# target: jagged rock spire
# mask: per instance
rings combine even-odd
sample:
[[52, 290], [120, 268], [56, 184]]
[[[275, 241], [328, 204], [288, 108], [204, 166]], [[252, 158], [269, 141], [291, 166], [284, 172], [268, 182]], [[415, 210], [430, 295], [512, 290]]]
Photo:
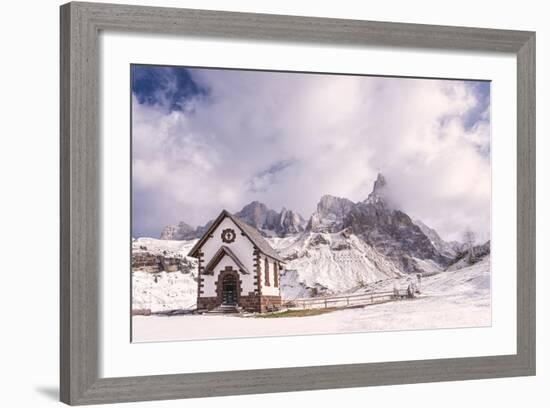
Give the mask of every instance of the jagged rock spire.
[[365, 202], [374, 204], [377, 203], [384, 205], [386, 204], [383, 198], [383, 191], [387, 185], [386, 179], [382, 173], [378, 173], [377, 177], [374, 183], [372, 192], [370, 193]]
[[386, 180], [383, 174], [382, 173], [378, 173], [377, 178], [374, 184], [372, 194], [379, 195], [379, 194], [381, 191], [387, 184]]

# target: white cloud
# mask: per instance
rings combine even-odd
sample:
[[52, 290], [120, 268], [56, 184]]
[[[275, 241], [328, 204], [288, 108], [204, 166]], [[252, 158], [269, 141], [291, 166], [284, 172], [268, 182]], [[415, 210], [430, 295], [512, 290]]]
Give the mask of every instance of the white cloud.
[[479, 115], [481, 120], [471, 128], [464, 125], [466, 115], [478, 106], [478, 95], [466, 82], [389, 78], [209, 70], [192, 70], [193, 79], [211, 90], [209, 98], [197, 98], [189, 111], [168, 113], [161, 107], [141, 105], [134, 99], [133, 149], [134, 191], [159, 198], [136, 213], [137, 224], [146, 219], [159, 229], [165, 224], [182, 220], [195, 225], [204, 223], [224, 208], [235, 212], [252, 200], [260, 200], [275, 209], [292, 208], [308, 218], [322, 194], [332, 194], [358, 201], [367, 198], [378, 170], [386, 175], [392, 197], [404, 210], [435, 228], [447, 239], [460, 238], [464, 229], [472, 228], [482, 240], [489, 236], [490, 192], [490, 163], [488, 157], [490, 130], [485, 112]]

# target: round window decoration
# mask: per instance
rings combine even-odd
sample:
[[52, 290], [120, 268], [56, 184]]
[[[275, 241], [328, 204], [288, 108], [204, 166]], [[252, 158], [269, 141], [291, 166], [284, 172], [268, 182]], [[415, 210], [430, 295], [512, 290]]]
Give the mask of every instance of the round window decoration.
[[234, 230], [229, 228], [223, 230], [221, 235], [223, 243], [230, 243], [234, 242], [236, 238], [236, 234]]

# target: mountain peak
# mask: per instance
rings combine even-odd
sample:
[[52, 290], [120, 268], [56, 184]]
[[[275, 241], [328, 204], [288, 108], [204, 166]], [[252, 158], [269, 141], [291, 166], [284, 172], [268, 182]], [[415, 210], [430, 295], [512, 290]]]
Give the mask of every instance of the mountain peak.
[[323, 195], [317, 205], [317, 209], [311, 216], [306, 229], [310, 231], [319, 232], [335, 232], [341, 230], [344, 217], [350, 211], [354, 204], [351, 200], [331, 195]]
[[[274, 234], [280, 236], [285, 236], [302, 232], [305, 227], [305, 221], [300, 214], [284, 207], [280, 212], [271, 209], [261, 202], [255, 200], [246, 205], [238, 212], [233, 214], [246, 223], [259, 230], [263, 234], [270, 236]], [[207, 224], [198, 227], [194, 229], [183, 221], [176, 225], [170, 225], [165, 227], [160, 235], [160, 239], [173, 240], [182, 240], [195, 239], [201, 237], [208, 229], [214, 220], [210, 220]]]
[[255, 209], [257, 208], [262, 209], [266, 209], [267, 211], [267, 206], [263, 203], [256, 200], [253, 201], [246, 205], [241, 209], [241, 213], [242, 212], [248, 209]]
[[378, 173], [377, 177], [374, 183], [372, 192], [369, 195], [365, 201], [366, 203], [386, 205], [384, 198], [384, 191], [387, 185], [386, 179], [382, 173]]
[[241, 209], [236, 215], [248, 224], [260, 230], [271, 231], [281, 236], [284, 236], [302, 231], [304, 222], [301, 216], [293, 211], [285, 208], [278, 212], [268, 207], [264, 204], [258, 201], [253, 201]]
[[276, 217], [277, 214], [274, 210], [270, 209], [264, 204], [258, 201], [253, 201], [246, 205], [238, 212], [235, 215], [254, 227], [258, 229], [263, 228], [265, 224], [271, 224]]
[[322, 196], [321, 197], [318, 205], [322, 203], [333, 202], [345, 202], [343, 201], [349, 202], [347, 201], [352, 202], [349, 199], [333, 195], [329, 194], [326, 194]]
[[323, 195], [317, 205], [317, 212], [322, 215], [333, 214], [339, 216], [345, 215], [349, 210], [354, 203], [350, 200], [346, 198], [343, 198], [331, 195]]
[[387, 184], [386, 180], [383, 174], [382, 173], [378, 173], [377, 177], [374, 183], [373, 189], [371, 194], [374, 194], [378, 195], [384, 188]]

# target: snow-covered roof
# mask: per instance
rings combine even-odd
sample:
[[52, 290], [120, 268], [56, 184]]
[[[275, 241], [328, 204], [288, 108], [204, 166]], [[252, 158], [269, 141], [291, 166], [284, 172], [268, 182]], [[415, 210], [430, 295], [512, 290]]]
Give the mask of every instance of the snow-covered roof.
[[203, 235], [189, 253], [189, 256], [197, 258], [200, 249], [204, 243], [213, 232], [226, 217], [230, 218], [237, 226], [241, 231], [253, 244], [259, 251], [265, 255], [282, 263], [285, 262], [280, 256], [263, 237], [260, 232], [242, 220], [228, 212], [228, 211], [224, 209]]

